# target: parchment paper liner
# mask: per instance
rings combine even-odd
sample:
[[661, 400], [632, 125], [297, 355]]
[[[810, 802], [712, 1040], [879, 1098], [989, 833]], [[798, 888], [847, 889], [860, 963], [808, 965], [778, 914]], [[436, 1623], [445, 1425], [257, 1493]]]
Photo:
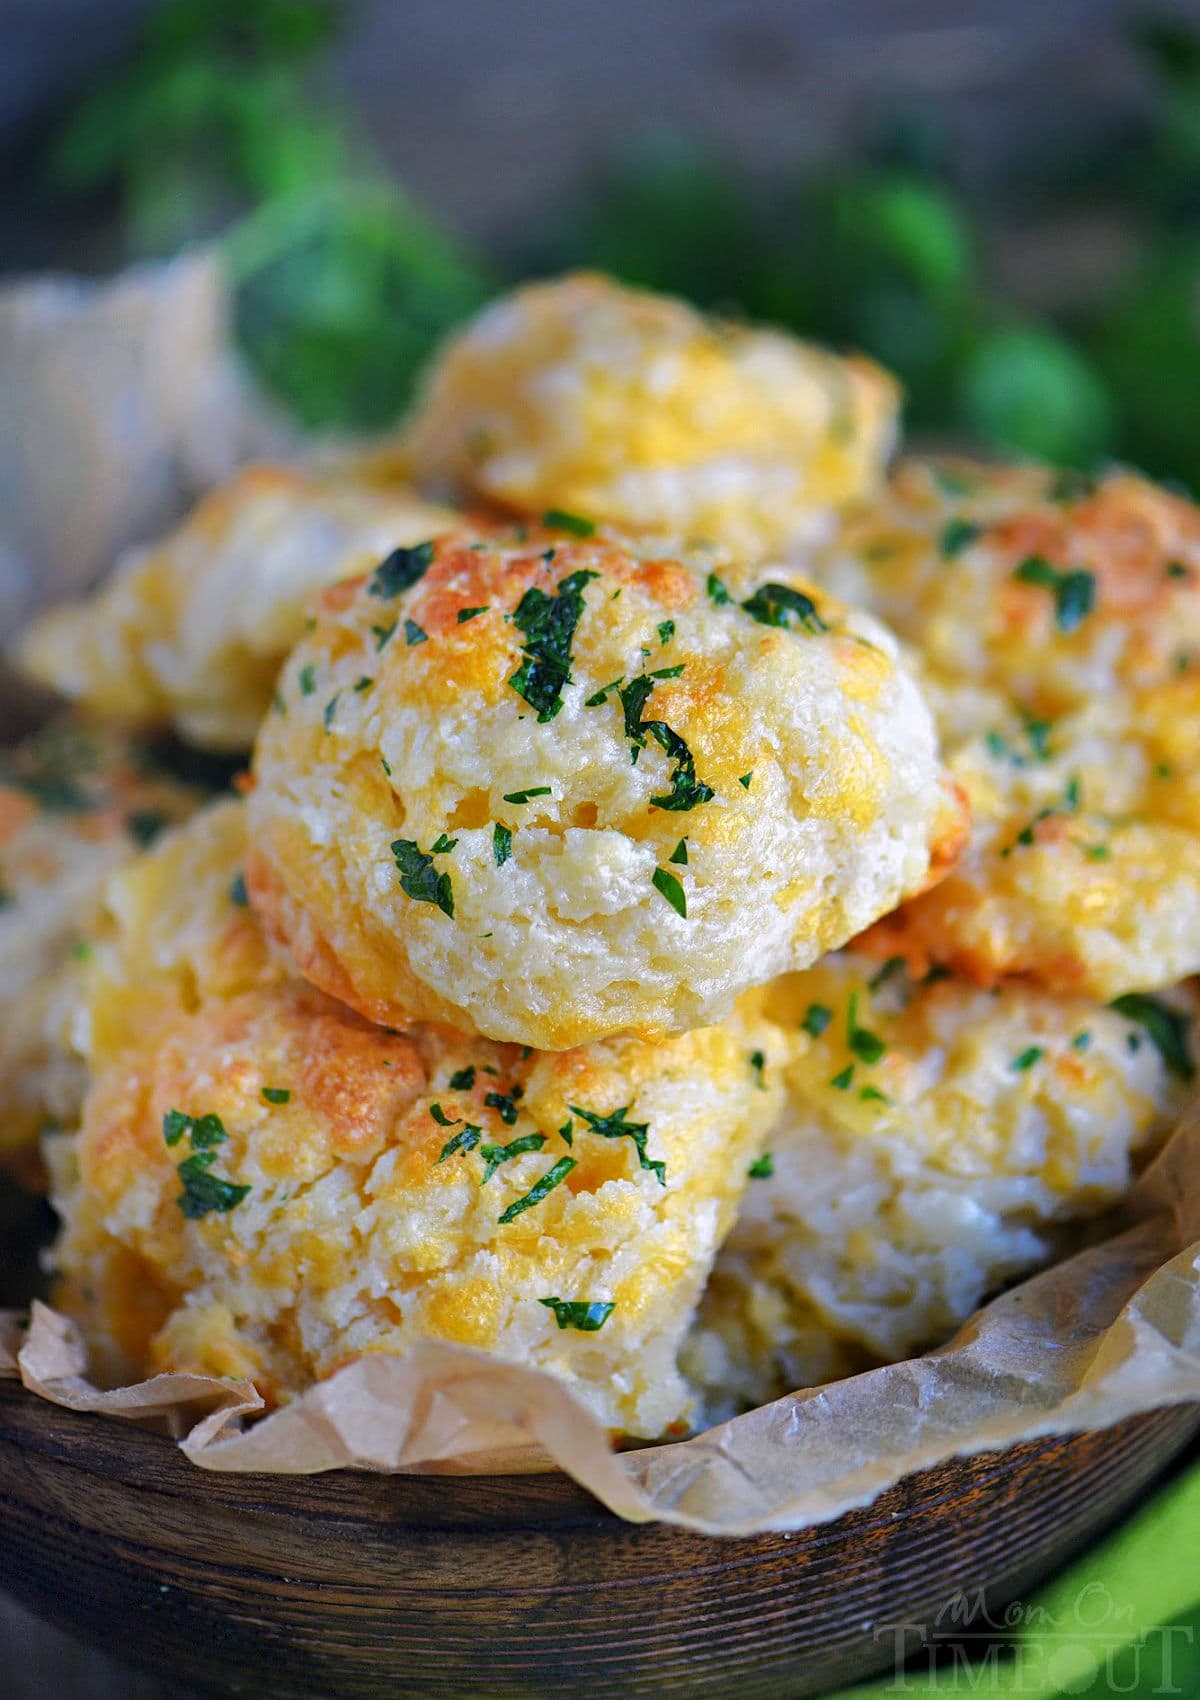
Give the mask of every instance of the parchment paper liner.
[[506, 1473], [557, 1464], [621, 1517], [637, 1522], [658, 1519], [707, 1534], [742, 1535], [820, 1523], [866, 1503], [899, 1478], [951, 1456], [987, 1450], [1048, 1433], [1098, 1428], [1163, 1405], [1200, 1400], [1200, 1107], [1195, 1107], [1133, 1190], [1114, 1236], [1012, 1289], [971, 1318], [948, 1345], [924, 1357], [789, 1396], [685, 1442], [616, 1454], [605, 1433], [563, 1384], [546, 1375], [467, 1349], [428, 1341], [402, 1358], [373, 1356], [345, 1368], [292, 1404], [255, 1423], [243, 1421], [262, 1407], [250, 1385], [191, 1375], [163, 1375], [132, 1387], [102, 1392], [86, 1380], [86, 1353], [71, 1322], [35, 1303], [27, 1336], [14, 1313], [0, 1317], [0, 1373], [19, 1374], [28, 1389], [62, 1406], [127, 1418], [167, 1420], [193, 1463], [216, 1470], [306, 1473], [347, 1466], [393, 1471]]

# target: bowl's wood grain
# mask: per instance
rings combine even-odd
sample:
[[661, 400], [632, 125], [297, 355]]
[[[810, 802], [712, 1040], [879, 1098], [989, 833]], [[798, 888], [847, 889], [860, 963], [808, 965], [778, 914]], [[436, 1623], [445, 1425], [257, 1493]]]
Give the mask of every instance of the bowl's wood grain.
[[286, 1697], [529, 1696], [738, 1695], [740, 1700], [815, 1695], [891, 1663], [894, 1625], [929, 1623], [956, 1590], [986, 1589], [993, 1607], [1020, 1594], [1126, 1510], [1200, 1426], [1195, 1408], [1159, 1411], [1103, 1432], [1026, 1444], [1005, 1453], [949, 1463], [899, 1484], [870, 1507], [803, 1534], [717, 1542], [661, 1526], [626, 1526], [564, 1477], [391, 1477], [345, 1472], [302, 1478], [210, 1474], [191, 1467], [168, 1440], [128, 1425], [53, 1409], [10, 1383], [0, 1383], [0, 1584], [40, 1614], [138, 1665], [212, 1691]]

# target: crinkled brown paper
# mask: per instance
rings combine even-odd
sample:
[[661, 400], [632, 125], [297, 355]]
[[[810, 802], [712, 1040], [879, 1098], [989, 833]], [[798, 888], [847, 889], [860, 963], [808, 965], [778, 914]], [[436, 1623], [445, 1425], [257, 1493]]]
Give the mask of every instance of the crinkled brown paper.
[[344, 1368], [288, 1406], [255, 1422], [261, 1403], [248, 1383], [172, 1373], [116, 1391], [101, 1391], [86, 1380], [86, 1353], [72, 1324], [38, 1303], [24, 1340], [16, 1317], [0, 1318], [0, 1373], [19, 1374], [28, 1389], [62, 1406], [132, 1419], [166, 1419], [192, 1462], [213, 1470], [307, 1473], [347, 1466], [387, 1471], [506, 1473], [558, 1465], [621, 1517], [637, 1522], [658, 1519], [708, 1534], [741, 1535], [820, 1523], [868, 1502], [897, 1479], [951, 1456], [988, 1450], [1044, 1434], [1099, 1428], [1163, 1405], [1200, 1400], [1200, 1110], [1197, 1105], [1134, 1189], [1112, 1237], [1012, 1289], [971, 1318], [950, 1344], [924, 1357], [791, 1395], [684, 1442], [619, 1454], [612, 1452], [605, 1432], [565, 1386], [548, 1375], [468, 1349], [428, 1341], [402, 1357], [373, 1356]]

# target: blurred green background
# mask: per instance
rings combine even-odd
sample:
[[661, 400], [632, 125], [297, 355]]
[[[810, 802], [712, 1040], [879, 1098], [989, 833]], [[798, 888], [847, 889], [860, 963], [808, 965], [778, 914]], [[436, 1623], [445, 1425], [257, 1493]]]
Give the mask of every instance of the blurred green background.
[[[960, 105], [939, 99], [937, 75], [921, 77], [919, 95], [862, 102], [849, 140], [830, 157], [762, 168], [698, 133], [657, 127], [652, 112], [597, 151], [586, 174], [521, 225], [470, 238], [422, 210], [374, 153], [337, 55], [356, 14], [333, 0], [171, 0], [147, 13], [129, 50], [55, 117], [33, 160], [38, 187], [66, 217], [103, 203], [119, 230], [119, 258], [167, 254], [193, 239], [219, 237], [235, 282], [239, 342], [262, 383], [310, 427], [380, 428], [402, 411], [431, 342], [497, 290], [535, 273], [584, 264], [736, 314], [872, 353], [904, 380], [911, 430], [1086, 467], [1115, 456], [1200, 490], [1200, 22], [1185, 8], [1119, 11], [1115, 34], [1145, 93], [1135, 115], [1091, 125], [1025, 158], [1006, 191], [1023, 216], [1004, 219], [960, 170]], [[405, 123], [403, 77], [397, 79], [396, 124]]]

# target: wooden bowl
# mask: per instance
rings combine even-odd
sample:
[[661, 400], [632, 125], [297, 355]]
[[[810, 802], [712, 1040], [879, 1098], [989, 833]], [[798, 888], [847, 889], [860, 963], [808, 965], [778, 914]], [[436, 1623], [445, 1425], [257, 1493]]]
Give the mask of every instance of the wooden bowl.
[[271, 1697], [538, 1696], [726, 1696], [801, 1699], [892, 1666], [898, 1639], [914, 1647], [957, 1591], [984, 1590], [993, 1611], [1024, 1592], [1116, 1520], [1200, 1428], [1195, 1407], [1157, 1411], [1103, 1432], [1022, 1444], [1006, 1452], [950, 1462], [902, 1482], [867, 1508], [803, 1533], [717, 1541], [659, 1525], [627, 1526], [561, 1474], [486, 1478], [389, 1476], [350, 1472], [304, 1477], [216, 1474], [191, 1466], [168, 1439], [121, 1422], [63, 1411], [0, 1381], [0, 1582], [34, 1612], [130, 1663], [206, 1691]]

